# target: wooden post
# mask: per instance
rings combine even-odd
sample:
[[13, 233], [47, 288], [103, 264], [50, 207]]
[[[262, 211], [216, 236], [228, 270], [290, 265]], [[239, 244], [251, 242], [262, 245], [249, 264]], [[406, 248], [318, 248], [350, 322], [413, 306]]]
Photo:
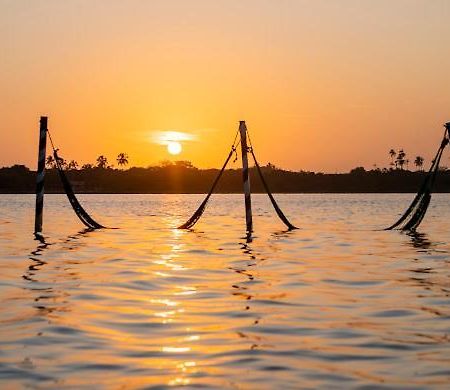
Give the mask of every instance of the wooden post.
[[38, 162], [36, 180], [36, 196], [35, 219], [35, 235], [39, 235], [42, 234], [43, 216], [44, 188], [45, 169], [46, 151], [47, 127], [47, 117], [42, 116], [40, 119], [39, 140]]
[[240, 121], [239, 128], [241, 139], [242, 163], [243, 185], [244, 189], [245, 201], [246, 223], [246, 230], [249, 235], [253, 230], [252, 216], [251, 203], [251, 196], [250, 181], [248, 164], [248, 160], [247, 131], [245, 121]]

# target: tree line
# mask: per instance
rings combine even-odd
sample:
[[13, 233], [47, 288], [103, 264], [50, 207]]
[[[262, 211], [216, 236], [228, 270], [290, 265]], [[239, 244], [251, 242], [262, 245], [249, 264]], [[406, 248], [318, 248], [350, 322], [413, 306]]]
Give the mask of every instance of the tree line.
[[[122, 152], [115, 157], [118, 169], [103, 155], [99, 155], [93, 164], [87, 163], [80, 166], [76, 160], [66, 160], [59, 157], [59, 166], [65, 170], [76, 192], [89, 193], [200, 193], [207, 192], [219, 169], [198, 169], [189, 161], [162, 161], [159, 165], [145, 168], [133, 167], [125, 169], [129, 162], [128, 153]], [[413, 161], [417, 171], [409, 171], [409, 160], [404, 149], [388, 151], [390, 157], [389, 168], [376, 168], [366, 171], [365, 167], [356, 167], [348, 173], [330, 174], [301, 171], [296, 172], [280, 169], [270, 162], [261, 169], [274, 192], [415, 192], [425, 176], [423, 169], [425, 159], [417, 155]], [[22, 164], [9, 167], [0, 168], [0, 193], [33, 193], [35, 184], [35, 173]], [[218, 192], [242, 192], [241, 169], [227, 169], [218, 187]], [[52, 154], [46, 158], [46, 192], [62, 192], [57, 170], [57, 164]], [[441, 166], [436, 190], [442, 192], [450, 192], [450, 170]], [[262, 192], [263, 188], [254, 167], [250, 169], [252, 179], [252, 192]]]
[[[406, 153], [403, 149], [399, 149], [398, 151], [393, 150], [395, 149], [390, 149], [389, 154], [391, 158], [390, 166], [399, 169], [403, 170], [406, 165], [406, 169], [409, 169], [409, 165], [410, 161], [407, 157]], [[416, 156], [413, 162], [417, 169], [421, 170], [423, 169], [424, 161], [425, 161], [423, 157], [421, 156]]]
[[[402, 149], [397, 150], [391, 149], [389, 151], [390, 160], [389, 165], [391, 169], [409, 170], [410, 161], [407, 157], [406, 152]], [[114, 165], [109, 163], [108, 159], [103, 155], [99, 155], [96, 159], [94, 164], [88, 163], [81, 165], [81, 170], [88, 169], [98, 168], [107, 169], [114, 169]], [[72, 160], [68, 161], [61, 157], [59, 161], [62, 168], [70, 170], [77, 170], [80, 166], [76, 160]], [[115, 159], [119, 168], [125, 168], [129, 163], [129, 157], [127, 153], [122, 152], [117, 155], [116, 159]], [[413, 161], [413, 163], [418, 170], [423, 170], [425, 159], [421, 156], [417, 155]], [[192, 163], [188, 161], [178, 161], [173, 163], [170, 161], [166, 160], [161, 162], [162, 167], [173, 164], [178, 165], [183, 165], [193, 167]], [[52, 168], [56, 168], [56, 162], [54, 159], [53, 155], [49, 155], [46, 159], [46, 168], [50, 169]], [[273, 168], [275, 166], [269, 162], [267, 166]]]
[[[96, 160], [96, 164], [92, 164], [88, 163], [81, 166], [81, 169], [91, 169], [95, 167], [104, 169], [106, 168], [113, 169], [114, 167], [113, 165], [109, 165], [108, 159], [103, 155], [99, 155]], [[60, 166], [64, 169], [72, 170], [76, 170], [79, 168], [79, 164], [76, 160], [72, 160], [68, 161], [63, 158], [59, 157], [59, 162]], [[124, 167], [129, 164], [129, 159], [128, 154], [122, 152], [117, 155], [116, 160], [119, 167]], [[57, 164], [53, 155], [49, 155], [46, 159], [46, 168], [50, 169], [55, 168]]]
[[[81, 193], [206, 193], [220, 169], [197, 169], [190, 161], [163, 162], [159, 165], [145, 168], [135, 167], [124, 169], [113, 168], [103, 156], [99, 156], [96, 164], [85, 164], [80, 169], [70, 161], [65, 164], [66, 173], [76, 192]], [[331, 174], [302, 171], [295, 172], [281, 169], [270, 163], [261, 169], [273, 193], [347, 193], [380, 192], [416, 192], [427, 173], [421, 169], [423, 164], [418, 166], [418, 170], [410, 171], [400, 164], [389, 168], [367, 170], [363, 167], [356, 167], [347, 173]], [[34, 193], [36, 173], [23, 165], [15, 165], [11, 167], [0, 168], [0, 193]], [[217, 188], [217, 192], [226, 193], [235, 193], [242, 192], [242, 174], [240, 169], [226, 169]], [[50, 159], [45, 180], [45, 192], [50, 193], [59, 193], [63, 192], [58, 173]], [[443, 167], [437, 178], [436, 192], [450, 192], [450, 170]], [[254, 167], [250, 167], [252, 192], [263, 192], [264, 188]], [[127, 164], [119, 164], [116, 158], [117, 164], [121, 167]], [[128, 156], [124, 153], [124, 157], [128, 162]]]

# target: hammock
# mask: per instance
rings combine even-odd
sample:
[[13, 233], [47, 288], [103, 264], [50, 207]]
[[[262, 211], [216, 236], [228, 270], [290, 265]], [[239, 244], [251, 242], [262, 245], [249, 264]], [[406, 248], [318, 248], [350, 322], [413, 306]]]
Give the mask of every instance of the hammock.
[[[204, 212], [207, 204], [228, 163], [236, 149], [239, 145], [240, 141], [236, 144], [237, 133], [234, 140], [231, 150], [222, 168], [219, 173], [215, 179], [211, 188], [209, 192], [205, 198], [196, 211], [189, 220], [182, 225], [177, 228], [179, 229], [188, 229], [195, 225], [200, 218]], [[288, 228], [290, 230], [296, 229], [298, 228], [291, 224], [282, 211], [276, 202], [265, 180], [260, 167], [257, 161], [251, 145], [250, 135], [247, 130], [248, 137], [250, 144], [248, 151], [252, 154], [257, 170], [262, 182], [266, 192], [278, 216], [281, 220]]]
[[95, 229], [104, 228], [104, 227], [95, 221], [84, 209], [79, 202], [74, 193], [71, 185], [61, 165], [61, 160], [57, 153], [57, 150], [54, 149], [54, 157], [59, 175], [65, 192], [73, 209], [78, 217], [85, 226], [91, 229]]
[[236, 149], [237, 148], [233, 145], [231, 150], [222, 168], [219, 173], [215, 179], [211, 188], [209, 192], [203, 201], [195, 212], [187, 222], [178, 227], [178, 229], [189, 229], [196, 224], [196, 223], [200, 218], [204, 212], [207, 204], [213, 192], [223, 173], [228, 163]]
[[251, 146], [250, 151], [251, 153], [260, 178], [266, 192], [278, 216], [281, 220], [288, 228], [290, 230], [299, 229], [290, 223], [290, 222], [284, 214], [276, 202], [271, 192], [263, 175], [260, 167], [257, 161], [252, 147]]
[[[439, 165], [443, 152], [449, 141], [450, 133], [449, 128], [446, 124], [446, 128], [442, 142], [427, 174], [416, 196], [408, 208], [400, 218], [395, 223], [384, 230], [388, 230], [397, 229], [407, 231], [415, 231], [422, 221], [425, 215], [431, 200], [431, 195], [437, 173], [439, 169]], [[449, 136], [446, 135], [449, 131]]]

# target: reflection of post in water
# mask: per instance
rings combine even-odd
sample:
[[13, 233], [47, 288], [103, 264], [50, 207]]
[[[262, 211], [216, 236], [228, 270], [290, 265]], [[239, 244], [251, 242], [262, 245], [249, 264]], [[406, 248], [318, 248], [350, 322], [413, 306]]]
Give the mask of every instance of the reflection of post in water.
[[[53, 275], [51, 280], [47, 282], [44, 277], [48, 276], [43, 270], [44, 266], [49, 266], [49, 260], [45, 261], [41, 256], [55, 243], [48, 243], [42, 236], [35, 250], [32, 251], [28, 257], [31, 262], [22, 277], [22, 278], [30, 283], [24, 287], [34, 293], [34, 302], [33, 306], [38, 310], [39, 314], [47, 314], [56, 311], [67, 311], [67, 300], [68, 292], [54, 287], [67, 278], [67, 276], [72, 279], [78, 279], [75, 273], [68, 271], [64, 264], [55, 264], [53, 269], [62, 270], [63, 274], [57, 275], [56, 282], [54, 282]], [[65, 243], [74, 242], [92, 229], [84, 229], [76, 234], [69, 236], [61, 242]], [[51, 305], [43, 302], [48, 302], [51, 298]], [[58, 301], [57, 298], [65, 298]], [[67, 249], [74, 249], [73, 246]]]
[[46, 312], [51, 312], [46, 309], [46, 307], [37, 303], [42, 299], [46, 299], [53, 295], [53, 286], [49, 286], [41, 283], [37, 277], [38, 272], [48, 263], [39, 257], [48, 249], [51, 244], [45, 242], [44, 236], [40, 236], [39, 240], [41, 244], [38, 244], [37, 248], [31, 252], [29, 258], [32, 261], [22, 278], [26, 280], [32, 284], [25, 288], [29, 290], [36, 293], [34, 300], [33, 307], [37, 309], [39, 313]]
[[[248, 257], [250, 261], [246, 265], [245, 267], [228, 267], [232, 270], [238, 274], [246, 277], [247, 278], [246, 282], [250, 282], [255, 279], [250, 267], [257, 265], [256, 257], [250, 247], [247, 243], [243, 243], [241, 247], [242, 252]], [[244, 310], [250, 310], [249, 302], [254, 296], [248, 292], [249, 288], [239, 283], [232, 284], [232, 289], [239, 290], [232, 293], [232, 295], [240, 297], [246, 300], [247, 304]]]
[[[256, 267], [258, 263], [265, 260], [259, 257], [259, 254], [255, 253], [248, 243], [241, 243], [241, 248], [242, 252], [248, 259], [247, 264], [240, 267], [228, 267], [238, 274], [246, 277], [246, 281], [234, 283], [232, 286], [233, 291], [232, 295], [244, 300], [245, 300], [245, 304], [244, 311], [248, 313], [245, 318], [250, 317], [253, 321], [253, 325], [258, 325], [261, 318], [259, 314], [251, 315], [251, 302], [255, 295], [251, 292], [251, 285], [255, 280], [255, 274], [252, 270], [252, 267]], [[241, 331], [237, 331], [238, 337], [248, 339], [252, 342], [251, 349], [254, 349], [260, 347], [261, 336], [251, 335]]]
[[43, 236], [39, 236], [39, 240], [37, 237], [36, 239], [41, 242], [37, 246], [35, 250], [31, 251], [31, 252], [28, 258], [32, 261], [24, 275], [22, 275], [22, 278], [31, 282], [38, 282], [34, 278], [35, 273], [40, 270], [43, 265], [47, 264], [45, 261], [40, 259], [39, 256], [41, 256], [43, 252], [47, 249], [50, 244], [46, 242]]

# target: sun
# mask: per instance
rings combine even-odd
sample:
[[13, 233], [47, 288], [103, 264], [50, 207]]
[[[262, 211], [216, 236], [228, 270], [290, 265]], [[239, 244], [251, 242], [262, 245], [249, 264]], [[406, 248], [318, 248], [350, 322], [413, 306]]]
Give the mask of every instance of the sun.
[[170, 141], [169, 143], [168, 141], [167, 148], [168, 152], [172, 155], [176, 155], [180, 154], [182, 150], [182, 146], [180, 142], [174, 141]]

